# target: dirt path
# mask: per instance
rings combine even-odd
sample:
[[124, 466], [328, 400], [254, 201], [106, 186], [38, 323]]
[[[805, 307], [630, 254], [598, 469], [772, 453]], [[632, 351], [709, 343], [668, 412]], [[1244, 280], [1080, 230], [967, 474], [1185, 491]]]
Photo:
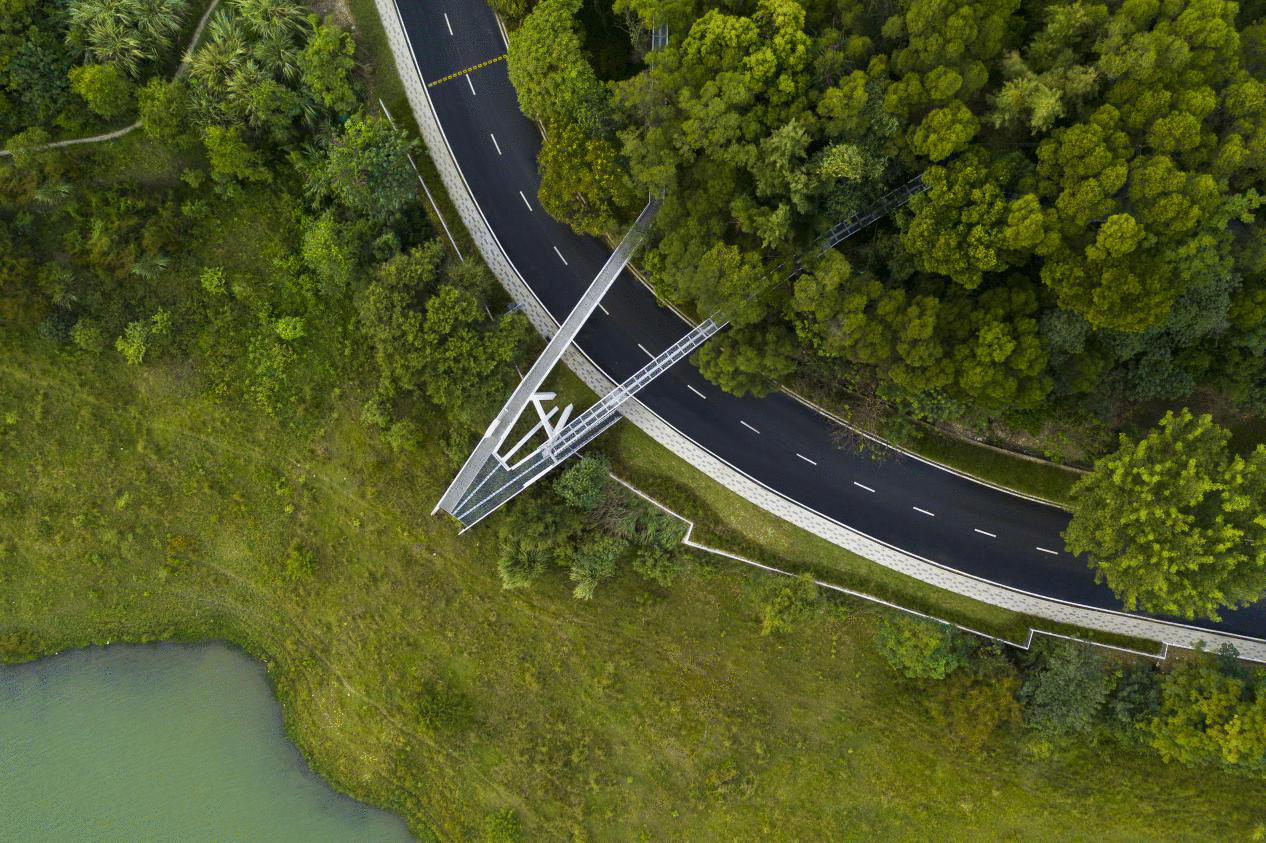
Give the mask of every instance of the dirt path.
[[[103, 142], [119, 138], [141, 127], [138, 119], [130, 125], [105, 133], [88, 137], [63, 140], [33, 147], [24, 151], [37, 152], [77, 145]], [[199, 41], [203, 31], [211, 16], [218, 7], [220, 0], [213, 0], [200, 20], [192, 36], [182, 61], [172, 79], [179, 79], [187, 70], [190, 64], [193, 52]], [[13, 156], [12, 150], [0, 150], [0, 156]]]

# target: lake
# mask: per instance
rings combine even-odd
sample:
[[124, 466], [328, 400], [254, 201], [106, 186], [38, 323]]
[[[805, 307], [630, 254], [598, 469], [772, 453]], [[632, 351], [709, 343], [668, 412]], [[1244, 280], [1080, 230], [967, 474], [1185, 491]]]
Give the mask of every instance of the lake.
[[404, 843], [412, 840], [400, 818], [336, 793], [312, 771], [284, 733], [281, 712], [261, 664], [239, 651], [213, 644], [93, 647], [17, 666], [0, 666], [0, 841], [18, 843], [170, 843], [174, 841], [301, 843]]

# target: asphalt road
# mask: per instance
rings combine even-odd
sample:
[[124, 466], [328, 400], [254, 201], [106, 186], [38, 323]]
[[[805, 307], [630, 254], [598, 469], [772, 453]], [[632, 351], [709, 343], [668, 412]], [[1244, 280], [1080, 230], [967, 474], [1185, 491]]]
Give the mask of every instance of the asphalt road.
[[[1089, 606], [1121, 610], [1121, 604], [1106, 586], [1097, 584], [1084, 561], [1066, 552], [1060, 536], [1069, 519], [1063, 511], [993, 489], [899, 453], [878, 461], [836, 448], [829, 441], [830, 422], [780, 392], [763, 398], [736, 398], [709, 384], [688, 362], [682, 362], [640, 393], [638, 398], [692, 440], [769, 488], [872, 538], [960, 572], [1046, 597]], [[537, 202], [539, 129], [521, 114], [503, 59], [434, 85], [430, 83], [504, 55], [505, 45], [494, 15], [483, 0], [397, 0], [407, 33], [446, 136], [472, 192], [507, 255], [554, 317], [561, 323], [607, 258], [610, 250], [597, 239], [577, 235], [548, 216]], [[577, 338], [577, 344], [612, 380], [621, 382], [689, 329], [674, 313], [658, 306], [652, 293], [626, 270]], [[1197, 626], [1266, 639], [1266, 603], [1225, 614], [1221, 623], [1195, 622]]]

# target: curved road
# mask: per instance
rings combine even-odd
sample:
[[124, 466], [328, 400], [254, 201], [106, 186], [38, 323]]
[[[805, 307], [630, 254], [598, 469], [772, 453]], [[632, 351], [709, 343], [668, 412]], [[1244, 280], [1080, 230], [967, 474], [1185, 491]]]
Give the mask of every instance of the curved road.
[[[1093, 607], [1120, 610], [1121, 604], [1106, 586], [1097, 584], [1085, 562], [1066, 553], [1060, 535], [1069, 518], [1065, 512], [985, 486], [902, 454], [879, 462], [832, 447], [828, 436], [833, 425], [817, 413], [779, 392], [763, 398], [730, 396], [709, 383], [687, 362], [680, 363], [640, 393], [639, 399], [685, 435], [756, 480], [803, 505], [884, 543], [971, 575], [1042, 596]], [[537, 203], [539, 131], [520, 111], [503, 59], [505, 44], [496, 20], [484, 0], [397, 0], [403, 22], [444, 132], [478, 204], [511, 261], [558, 322], [562, 322], [608, 256], [610, 250], [598, 240], [578, 235], [549, 217]], [[622, 381], [689, 330], [675, 314], [658, 306], [652, 294], [626, 270], [578, 336], [577, 344], [615, 382]], [[1232, 634], [1266, 639], [1266, 603], [1223, 614], [1223, 622], [1195, 621], [1188, 624]]]

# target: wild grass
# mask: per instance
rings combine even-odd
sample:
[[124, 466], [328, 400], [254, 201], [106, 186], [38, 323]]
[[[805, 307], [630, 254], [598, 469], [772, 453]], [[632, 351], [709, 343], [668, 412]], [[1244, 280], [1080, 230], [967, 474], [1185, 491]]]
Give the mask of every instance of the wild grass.
[[[728, 565], [695, 564], [672, 590], [653, 589], [625, 572], [591, 604], [574, 600], [558, 572], [525, 593], [500, 590], [491, 525], [458, 538], [454, 525], [428, 513], [452, 469], [436, 441], [397, 457], [361, 424], [357, 402], [343, 396], [323, 418], [289, 426], [202, 393], [178, 364], [129, 369], [109, 358], [69, 358], [32, 336], [7, 332], [0, 349], [0, 643], [11, 660], [104, 641], [227, 638], [263, 659], [284, 704], [289, 730], [319, 772], [355, 796], [400, 811], [422, 838], [473, 839], [489, 817], [510, 808], [521, 819], [524, 839], [673, 840], [1185, 840], [1243, 837], [1262, 817], [1244, 782], [1094, 745], [1045, 748], [1005, 733], [978, 754], [965, 753], [930, 725], [916, 690], [896, 680], [872, 649], [875, 610], [826, 602], [791, 635], [761, 637], [755, 608], [763, 579]], [[782, 542], [757, 526], [750, 542]]]

